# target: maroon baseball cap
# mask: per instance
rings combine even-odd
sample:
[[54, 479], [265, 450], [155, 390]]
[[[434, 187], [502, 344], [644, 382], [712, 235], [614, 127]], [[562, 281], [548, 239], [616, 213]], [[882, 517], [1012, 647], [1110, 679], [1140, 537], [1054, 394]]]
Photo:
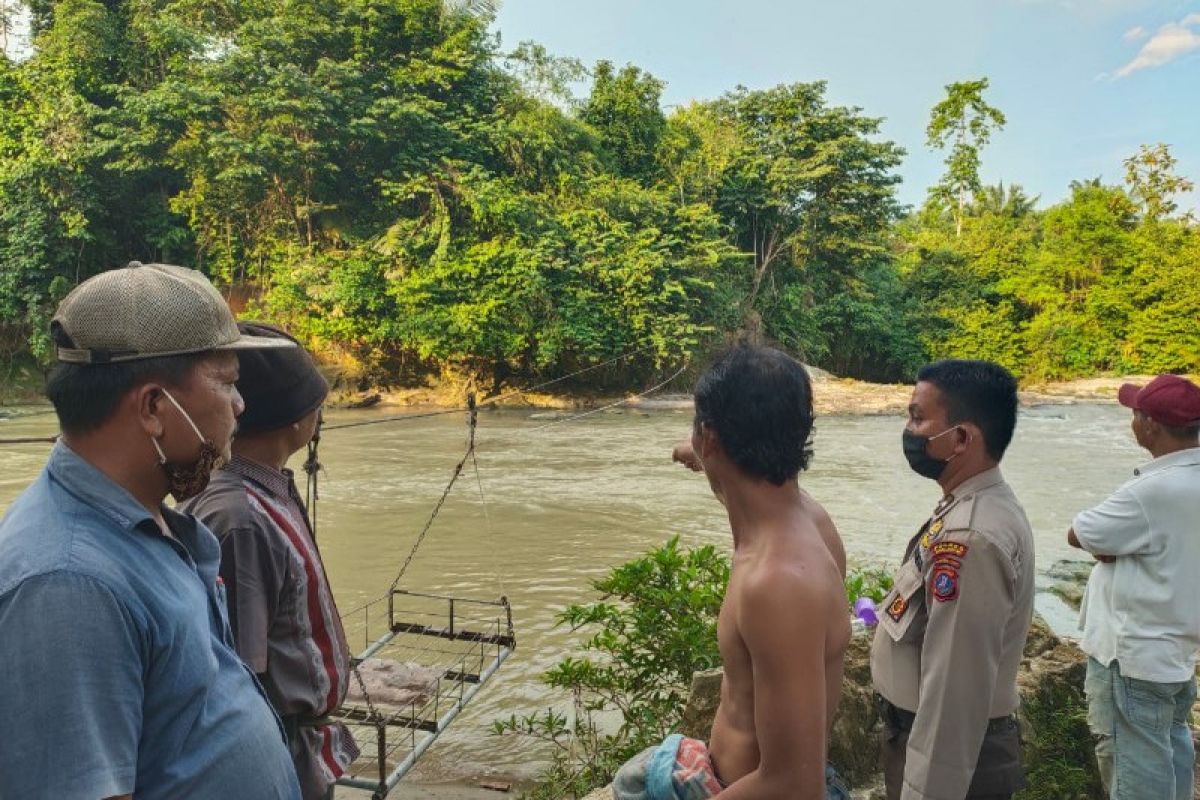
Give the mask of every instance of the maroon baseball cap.
[[1159, 423], [1175, 427], [1184, 427], [1200, 422], [1200, 388], [1185, 378], [1176, 375], [1162, 374], [1143, 387], [1132, 384], [1124, 384], [1119, 388], [1118, 399], [1122, 405], [1141, 412]]

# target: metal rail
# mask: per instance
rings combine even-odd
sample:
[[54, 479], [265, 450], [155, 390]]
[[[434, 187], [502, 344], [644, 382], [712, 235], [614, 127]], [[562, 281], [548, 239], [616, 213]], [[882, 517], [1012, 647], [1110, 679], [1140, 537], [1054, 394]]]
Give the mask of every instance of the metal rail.
[[[367, 708], [356, 706], [344, 707], [335, 717], [358, 728], [374, 728], [373, 743], [363, 742], [365, 751], [359, 763], [369, 760], [375, 762], [375, 770], [345, 775], [337, 781], [336, 785], [371, 790], [373, 800], [382, 800], [412, 769], [423, 755], [466, 707], [513, 652], [515, 644], [511, 605], [504, 596], [497, 601], [467, 599], [395, 589], [388, 593], [388, 627], [384, 634], [368, 644], [353, 660], [356, 665], [405, 641], [423, 640], [427, 644], [415, 649], [415, 655], [454, 654], [453, 663], [446, 664], [438, 678], [438, 688], [420, 710], [427, 713], [432, 705], [432, 714], [419, 713], [416, 704], [406, 713], [379, 714], [369, 703]], [[495, 634], [461, 627], [459, 618], [464, 608], [495, 608]], [[406, 613], [397, 607], [396, 601], [406, 598], [446, 603], [442, 611], [434, 614]], [[389, 770], [387, 760], [400, 744], [389, 742], [388, 729], [409, 730], [402, 738], [412, 743], [411, 749], [397, 765]], [[444, 624], [428, 624], [399, 620], [398, 616], [438, 617]], [[437, 647], [439, 639], [452, 648], [451, 642], [469, 646], [459, 654]], [[482, 622], [489, 628], [493, 623], [469, 614], [468, 624]], [[375, 750], [373, 759], [369, 753], [372, 744]], [[488, 653], [494, 646], [494, 655], [488, 659]], [[443, 681], [447, 682], [449, 691], [444, 691]], [[377, 777], [368, 778], [374, 771]]]

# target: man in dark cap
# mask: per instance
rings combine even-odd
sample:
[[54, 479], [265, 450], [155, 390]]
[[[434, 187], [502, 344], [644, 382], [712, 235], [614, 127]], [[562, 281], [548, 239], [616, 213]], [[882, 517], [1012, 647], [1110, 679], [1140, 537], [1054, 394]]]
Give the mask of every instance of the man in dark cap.
[[0, 739], [0, 797], [93, 800], [98, 798], [292, 800], [300, 796], [281, 726], [262, 691], [232, 647], [218, 577], [219, 545], [206, 526], [162, 503], [168, 493], [181, 500], [203, 489], [214, 464], [229, 457], [230, 439], [243, 404], [236, 387], [239, 354], [260, 348], [295, 348], [292, 342], [243, 335], [221, 296], [200, 272], [175, 266], [133, 263], [83, 281], [61, 302], [50, 328], [58, 351], [46, 385], [63, 433], [42, 473], [12, 505], [0, 527], [0, 713], [9, 733]]
[[[359, 753], [348, 728], [327, 718], [344, 700], [351, 674], [348, 646], [310, 522], [286, 461], [313, 441], [329, 386], [306, 351], [296, 347], [285, 349], [239, 353], [240, 376], [236, 386], [246, 402], [228, 464], [215, 473], [207, 489], [184, 507], [216, 532], [221, 548], [220, 572], [225, 583], [230, 621], [238, 653], [258, 676], [284, 723], [304, 800], [331, 797], [334, 783]], [[242, 322], [238, 327], [246, 335], [295, 341], [289, 334], [269, 325]]]
[[1082, 648], [1089, 656], [1085, 688], [1089, 703], [1088, 721], [1096, 740], [1096, 755], [1107, 794], [1115, 800], [1192, 800], [1195, 751], [1190, 728], [1191, 710], [1196, 697], [1195, 672], [1200, 637], [1200, 387], [1177, 375], [1160, 375], [1144, 387], [1126, 383], [1119, 392], [1119, 401], [1134, 411], [1131, 426], [1138, 444], [1149, 451], [1154, 459], [1134, 470], [1134, 477], [1103, 502], [1077, 515], [1068, 534], [1069, 543], [1092, 554], [1100, 562], [1093, 568], [1081, 610]]

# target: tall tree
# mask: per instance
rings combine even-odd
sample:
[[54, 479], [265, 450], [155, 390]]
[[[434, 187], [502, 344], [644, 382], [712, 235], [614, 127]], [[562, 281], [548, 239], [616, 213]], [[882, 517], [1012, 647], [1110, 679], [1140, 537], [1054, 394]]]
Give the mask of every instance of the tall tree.
[[949, 151], [945, 161], [947, 171], [933, 191], [940, 194], [955, 207], [956, 236], [961, 236], [966, 207], [972, 194], [980, 190], [980, 151], [989, 142], [992, 132], [1003, 128], [1007, 120], [1000, 110], [987, 104], [982, 95], [989, 84], [987, 77], [974, 81], [956, 82], [946, 86], [946, 98], [933, 107], [927, 129], [927, 143], [929, 147]]
[[1138, 153], [1125, 160], [1125, 180], [1131, 194], [1141, 205], [1144, 218], [1152, 223], [1174, 215], [1179, 208], [1174, 196], [1193, 190], [1194, 185], [1191, 181], [1175, 172], [1177, 161], [1171, 154], [1168, 144], [1160, 143], [1154, 146], [1142, 145]]
[[618, 174], [647, 183], [652, 181], [656, 173], [656, 154], [666, 126], [659, 103], [664, 83], [633, 65], [627, 65], [617, 72], [609, 61], [600, 61], [593, 70], [594, 84], [590, 95], [581, 110], [581, 118], [599, 132], [601, 144], [611, 154]]
[[894, 171], [904, 151], [892, 142], [874, 140], [881, 120], [863, 115], [861, 109], [826, 106], [824, 82], [790, 84], [763, 91], [737, 90], [712, 105], [712, 112], [723, 127], [736, 132], [732, 155], [727, 158], [713, 203], [731, 225], [737, 245], [753, 255], [753, 270], [745, 306], [748, 321], [753, 319], [764, 286], [771, 284], [778, 266], [791, 273], [780, 278], [778, 289], [796, 280], [803, 269], [813, 289], [821, 285], [827, 295], [845, 287], [862, 266], [884, 252], [884, 238], [897, 210], [893, 192], [899, 180]]

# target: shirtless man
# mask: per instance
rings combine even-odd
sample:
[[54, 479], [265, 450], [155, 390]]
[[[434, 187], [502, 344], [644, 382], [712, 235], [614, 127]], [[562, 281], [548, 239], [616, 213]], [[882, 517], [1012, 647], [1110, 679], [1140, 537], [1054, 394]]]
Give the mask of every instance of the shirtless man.
[[724, 670], [722, 694], [708, 749], [725, 800], [742, 798], [804, 800], [839, 796], [826, 779], [827, 734], [840, 697], [844, 656], [851, 633], [844, 587], [845, 555], [837, 530], [825, 510], [798, 485], [797, 475], [808, 466], [813, 418], [811, 385], [803, 366], [783, 353], [762, 347], [738, 347], [725, 354], [701, 377], [695, 392], [695, 422], [691, 440], [676, 447], [673, 457], [691, 468], [704, 471], [715, 496], [726, 507], [734, 541], [733, 570], [717, 627]]

